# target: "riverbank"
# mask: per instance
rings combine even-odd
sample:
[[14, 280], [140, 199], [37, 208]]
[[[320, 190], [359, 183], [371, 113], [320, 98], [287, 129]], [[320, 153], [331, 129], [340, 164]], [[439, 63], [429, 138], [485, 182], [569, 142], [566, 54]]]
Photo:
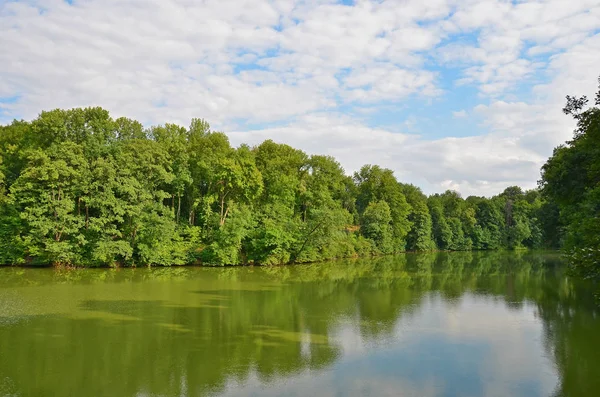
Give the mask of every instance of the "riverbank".
[[76, 265], [52, 264], [20, 264], [16, 265], [6, 264], [0, 264], [0, 268], [19, 268], [38, 269], [50, 268], [59, 270], [80, 269], [124, 269], [147, 268], [191, 267], [224, 268], [249, 267], [274, 267], [301, 265], [336, 261], [351, 260], [364, 260], [398, 256], [401, 255], [434, 255], [443, 253], [447, 254], [454, 253], [475, 253], [508, 254], [539, 253], [548, 253], [563, 254], [560, 250], [545, 249], [531, 250], [533, 249], [521, 248], [523, 249], [505, 250], [479, 250], [457, 251], [441, 250], [419, 251], [403, 251], [391, 254], [386, 254], [362, 256], [356, 256], [337, 258], [333, 258], [302, 262], [293, 262], [278, 264], [267, 264], [253, 263], [231, 264], [216, 265], [210, 264], [204, 264], [200, 262], [194, 263], [171, 265], [117, 265], [113, 266], [105, 265], [94, 266]]

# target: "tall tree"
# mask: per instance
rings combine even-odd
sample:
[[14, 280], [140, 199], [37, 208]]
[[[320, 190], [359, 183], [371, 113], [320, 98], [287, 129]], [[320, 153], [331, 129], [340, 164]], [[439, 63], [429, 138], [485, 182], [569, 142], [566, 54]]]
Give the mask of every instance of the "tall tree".
[[88, 180], [88, 164], [83, 154], [83, 146], [70, 142], [63, 142], [52, 145], [48, 150], [34, 150], [29, 156], [29, 162], [19, 177], [11, 187], [11, 194], [28, 228], [27, 232], [23, 238], [28, 256], [40, 261], [61, 264], [76, 264], [80, 258], [81, 251], [86, 242], [83, 232], [84, 219], [78, 211], [77, 201], [87, 189], [85, 184]]
[[402, 190], [411, 208], [408, 219], [411, 223], [411, 227], [407, 237], [407, 249], [414, 251], [425, 251], [435, 249], [435, 244], [433, 238], [432, 220], [427, 203], [427, 198], [417, 186], [405, 184], [402, 184]]
[[577, 124], [573, 139], [555, 149], [552, 156], [542, 168], [542, 178], [540, 182], [543, 195], [558, 206], [562, 223], [566, 225], [566, 235], [565, 244], [572, 256], [574, 268], [585, 276], [600, 276], [600, 107], [600, 87], [599, 87], [594, 106], [587, 108], [589, 100], [584, 96], [579, 98], [567, 96], [567, 103], [563, 111], [574, 118]]
[[392, 171], [388, 169], [383, 169], [378, 166], [364, 165], [359, 172], [354, 174], [354, 179], [357, 186], [357, 197], [356, 201], [359, 214], [363, 214], [367, 207], [372, 203], [380, 201], [385, 201], [390, 209], [390, 214], [392, 218], [392, 251], [396, 252], [404, 250], [406, 246], [406, 237], [410, 231], [411, 223], [408, 218], [410, 210], [410, 206], [402, 192], [402, 188], [394, 176]]

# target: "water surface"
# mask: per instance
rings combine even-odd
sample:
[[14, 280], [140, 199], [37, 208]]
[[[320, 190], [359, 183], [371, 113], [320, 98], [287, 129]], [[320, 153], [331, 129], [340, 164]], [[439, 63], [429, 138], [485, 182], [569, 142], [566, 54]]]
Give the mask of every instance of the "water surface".
[[592, 286], [567, 277], [559, 256], [551, 253], [444, 253], [407, 255], [373, 259], [281, 267], [207, 268], [174, 268], [58, 271], [51, 269], [0, 268], [0, 396], [318, 396], [598, 396], [600, 392], [600, 313], [593, 297]]

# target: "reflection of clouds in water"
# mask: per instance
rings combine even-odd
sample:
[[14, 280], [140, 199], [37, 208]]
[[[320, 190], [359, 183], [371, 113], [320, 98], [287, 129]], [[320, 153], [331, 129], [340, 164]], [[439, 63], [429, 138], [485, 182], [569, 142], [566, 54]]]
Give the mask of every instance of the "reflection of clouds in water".
[[221, 395], [230, 397], [241, 396], [300, 396], [329, 397], [349, 396], [414, 397], [432, 397], [440, 395], [440, 390], [434, 379], [430, 379], [424, 384], [416, 384], [409, 379], [384, 377], [369, 375], [365, 377], [341, 378], [335, 369], [331, 370], [321, 371], [317, 374], [306, 371], [289, 380], [280, 380], [266, 385], [260, 382], [255, 373], [251, 375], [243, 385], [236, 382], [231, 383]]
[[[476, 375], [481, 383], [483, 396], [504, 396], [508, 395], [543, 396], [549, 395], [557, 386], [559, 378], [551, 358], [544, 355], [542, 323], [536, 318], [534, 306], [526, 303], [518, 310], [508, 308], [505, 302], [494, 297], [474, 295], [467, 292], [459, 300], [449, 303], [437, 294], [430, 294], [414, 317], [407, 324], [402, 317], [396, 325], [396, 334], [405, 336], [409, 345], [414, 345], [427, 338], [432, 338], [443, 346], [458, 346], [464, 348], [458, 357], [453, 358], [452, 366], [473, 365]], [[479, 355], [468, 357], [469, 347], [478, 346]]]
[[347, 322], [340, 325], [333, 333], [333, 338], [338, 345], [342, 348], [345, 357], [352, 355], [361, 355], [365, 353], [367, 349], [366, 344], [360, 333], [358, 326], [350, 322]]
[[558, 375], [550, 358], [544, 356], [542, 325], [535, 316], [535, 308], [527, 303], [517, 310], [508, 308], [503, 301], [489, 297], [466, 294], [456, 301], [447, 301], [438, 294], [428, 294], [416, 311], [397, 320], [393, 335], [388, 335], [379, 340], [361, 337], [359, 319], [347, 317], [332, 334], [336, 345], [341, 347], [344, 353], [342, 358], [328, 369], [320, 371], [304, 371], [291, 378], [283, 378], [268, 384], [262, 383], [254, 373], [243, 383], [231, 382], [222, 395], [231, 396], [253, 395], [268, 396], [288, 395], [341, 396], [452, 396], [456, 395], [493, 397], [516, 396], [547, 396], [557, 387]]
[[468, 293], [462, 296], [458, 305], [448, 305], [438, 296], [433, 296], [421, 309], [424, 315], [419, 317], [423, 325], [423, 333], [426, 329], [436, 333], [448, 343], [468, 345], [474, 343], [484, 343], [489, 350], [482, 361], [478, 363], [480, 375], [484, 381], [485, 396], [506, 396], [507, 391], [517, 387], [514, 392], [523, 395], [549, 395], [558, 384], [558, 375], [553, 365], [552, 359], [544, 355], [542, 323], [535, 316], [536, 309], [532, 304], [526, 303], [518, 310], [508, 308], [505, 302], [495, 297], [473, 295]]
[[[557, 385], [558, 375], [550, 359], [544, 355], [542, 324], [535, 318], [535, 308], [529, 304], [524, 304], [519, 310], [509, 309], [503, 301], [496, 298], [465, 294], [456, 302], [448, 303], [436, 294], [430, 294], [408, 324], [401, 317], [396, 326], [396, 334], [405, 336], [409, 345], [418, 344], [425, 339], [432, 339], [445, 348], [452, 346], [462, 347], [458, 356], [453, 358], [451, 365], [464, 366], [465, 372], [471, 365], [481, 385], [482, 396], [506, 396], [508, 391], [512, 395], [549, 395]], [[478, 353], [469, 357], [475, 345]]]

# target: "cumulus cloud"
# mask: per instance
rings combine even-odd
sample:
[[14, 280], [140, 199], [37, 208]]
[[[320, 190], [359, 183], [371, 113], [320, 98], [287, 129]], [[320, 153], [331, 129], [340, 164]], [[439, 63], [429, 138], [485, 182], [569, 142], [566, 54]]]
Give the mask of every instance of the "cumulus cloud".
[[[187, 125], [192, 117], [205, 117], [218, 129], [226, 129], [234, 142], [256, 143], [269, 137], [313, 152], [335, 155], [350, 173], [365, 163], [377, 163], [393, 169], [399, 178], [421, 185], [429, 192], [452, 188], [467, 194], [495, 194], [511, 183], [534, 188], [541, 164], [555, 146], [570, 136], [573, 123], [559, 112], [565, 94], [590, 93], [600, 59], [600, 5], [597, 0], [559, 0], [506, 2], [502, 0], [403, 0], [356, 0], [351, 6], [334, 0], [203, 0], [154, 0], [140, 3], [132, 0], [22, 0], [0, 2], [0, 123], [16, 118], [32, 119], [43, 109], [102, 105], [115, 116], [129, 116], [148, 124], [171, 122]], [[466, 86], [476, 89], [478, 105], [458, 111], [445, 107], [447, 95]], [[480, 118], [479, 135], [459, 138], [461, 124], [477, 122], [472, 116]], [[406, 132], [423, 131], [423, 123], [436, 124], [436, 135], [414, 135]], [[413, 127], [399, 134], [410, 122]]]
[[494, 195], [509, 185], [519, 185], [529, 189], [535, 187], [540, 165], [545, 158], [533, 150], [521, 145], [510, 136], [497, 133], [481, 136], [457, 138], [452, 137], [435, 140], [425, 140], [416, 135], [394, 133], [384, 129], [372, 128], [346, 117], [334, 117], [323, 114], [309, 116], [282, 127], [249, 131], [229, 132], [233, 144], [243, 143], [258, 144], [266, 139], [288, 144], [311, 153], [332, 155], [344, 166], [347, 173], [358, 171], [363, 164], [376, 164], [392, 169], [399, 179], [421, 186], [427, 192], [451, 189], [460, 191], [466, 195]]
[[460, 119], [458, 118], [463, 118], [467, 117], [468, 114], [467, 113], [465, 109], [457, 111], [452, 112], [454, 118]]

